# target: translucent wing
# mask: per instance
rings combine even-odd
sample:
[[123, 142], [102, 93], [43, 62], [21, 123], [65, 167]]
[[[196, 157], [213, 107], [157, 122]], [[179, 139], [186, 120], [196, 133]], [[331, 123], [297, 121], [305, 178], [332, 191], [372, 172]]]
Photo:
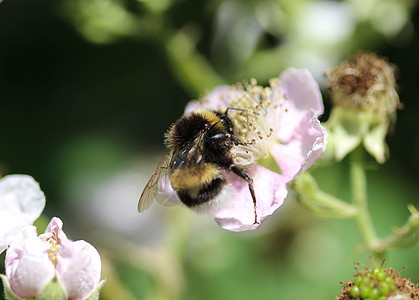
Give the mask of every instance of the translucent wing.
[[148, 209], [151, 205], [156, 197], [159, 193], [159, 181], [161, 176], [165, 176], [168, 172], [169, 165], [172, 157], [172, 153], [170, 151], [163, 159], [155, 171], [146, 185], [140, 197], [138, 204], [138, 212], [142, 212]]

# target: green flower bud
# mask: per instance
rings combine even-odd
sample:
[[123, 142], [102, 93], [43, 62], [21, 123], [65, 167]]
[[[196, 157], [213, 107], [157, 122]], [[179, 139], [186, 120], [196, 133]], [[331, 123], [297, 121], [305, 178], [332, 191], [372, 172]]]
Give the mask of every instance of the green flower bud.
[[365, 299], [365, 298], [369, 297], [371, 293], [373, 288], [371, 287], [373, 286], [367, 286], [365, 285], [360, 288], [360, 294], [361, 298]]
[[394, 285], [393, 284], [393, 278], [391, 277], [387, 277], [384, 279], [386, 283], [390, 286]]
[[[353, 282], [348, 281], [342, 284], [344, 285], [342, 292], [337, 297], [338, 300], [357, 299], [361, 300], [374, 299], [382, 300], [387, 299], [387, 300], [406, 299], [417, 299], [419, 292], [418, 285], [411, 283], [409, 279], [401, 277], [398, 272], [391, 268], [378, 268], [370, 269], [365, 266], [365, 270], [361, 271], [356, 268], [355, 278]], [[407, 297], [413, 297], [411, 298], [405, 298]]]
[[380, 295], [379, 296], [379, 292], [377, 288], [372, 288], [370, 292], [369, 297], [373, 299], [377, 299]]
[[379, 270], [376, 274], [377, 279], [380, 281], [384, 280], [385, 279], [387, 275], [385, 271], [383, 269], [379, 269]]
[[385, 282], [384, 283], [383, 281], [378, 283], [378, 288], [380, 292], [381, 297], [382, 296], [386, 296], [390, 290], [390, 289], [389, 285]]
[[351, 290], [350, 291], [350, 295], [352, 298], [356, 298], [359, 297], [360, 293], [360, 290], [358, 286], [353, 286]]
[[384, 59], [374, 54], [361, 52], [349, 58], [347, 62], [340, 64], [328, 73], [330, 95], [333, 106], [327, 126], [329, 130], [330, 138], [336, 159], [340, 160], [362, 143], [365, 148], [378, 162], [383, 163], [389, 154], [385, 140], [388, 131], [395, 123], [397, 110], [400, 106], [399, 98], [396, 90], [395, 69]]

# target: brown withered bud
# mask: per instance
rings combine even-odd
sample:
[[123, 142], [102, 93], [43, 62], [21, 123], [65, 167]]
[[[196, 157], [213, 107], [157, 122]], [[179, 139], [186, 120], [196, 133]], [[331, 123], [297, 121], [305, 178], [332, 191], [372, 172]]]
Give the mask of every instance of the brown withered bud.
[[339, 106], [364, 111], [371, 111], [375, 113], [381, 113], [394, 120], [396, 111], [400, 107], [400, 103], [396, 88], [395, 67], [384, 58], [380, 57], [373, 53], [359, 52], [351, 57], [345, 62], [332, 69], [327, 75], [329, 82], [329, 90], [333, 104]]
[[333, 106], [327, 125], [331, 138], [335, 159], [339, 161], [361, 144], [381, 164], [389, 158], [389, 151], [385, 141], [386, 136], [389, 131], [393, 131], [396, 119], [396, 111], [401, 106], [396, 88], [395, 67], [385, 59], [373, 53], [359, 52], [334, 68], [327, 75], [329, 83], [328, 87]]

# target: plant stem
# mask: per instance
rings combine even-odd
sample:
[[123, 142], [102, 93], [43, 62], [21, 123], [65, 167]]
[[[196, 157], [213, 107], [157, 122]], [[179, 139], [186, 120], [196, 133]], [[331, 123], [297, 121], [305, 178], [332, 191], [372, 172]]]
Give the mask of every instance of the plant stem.
[[377, 238], [372, 222], [367, 203], [366, 175], [363, 165], [363, 147], [359, 147], [351, 153], [350, 176], [351, 176], [352, 200], [353, 204], [357, 207], [358, 211], [354, 218], [361, 236], [363, 244], [367, 251], [371, 256], [376, 266], [382, 262], [383, 256], [384, 254], [382, 250], [376, 248]]

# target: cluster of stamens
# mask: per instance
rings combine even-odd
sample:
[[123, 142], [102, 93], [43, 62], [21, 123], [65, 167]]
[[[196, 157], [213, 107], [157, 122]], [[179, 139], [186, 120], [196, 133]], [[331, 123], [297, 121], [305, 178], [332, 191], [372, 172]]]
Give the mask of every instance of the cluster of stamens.
[[57, 254], [61, 243], [57, 233], [56, 232], [52, 232], [53, 236], [49, 238], [43, 238], [43, 241], [51, 244], [51, 246], [48, 252], [48, 255], [49, 259], [54, 265], [55, 267], [58, 263], [57, 258]]
[[280, 106], [274, 103], [273, 100], [280, 99], [281, 95], [278, 89], [273, 89], [279, 85], [279, 79], [271, 80], [269, 87], [263, 87], [258, 85], [254, 78], [249, 81], [244, 81], [231, 87], [228, 96], [227, 94], [229, 107], [234, 109], [228, 111], [228, 115], [234, 124], [235, 135], [244, 143], [233, 149], [233, 156], [238, 164], [247, 165], [251, 164], [253, 161], [268, 155], [267, 143], [269, 144], [275, 131], [275, 127], [277, 115], [275, 112]]

